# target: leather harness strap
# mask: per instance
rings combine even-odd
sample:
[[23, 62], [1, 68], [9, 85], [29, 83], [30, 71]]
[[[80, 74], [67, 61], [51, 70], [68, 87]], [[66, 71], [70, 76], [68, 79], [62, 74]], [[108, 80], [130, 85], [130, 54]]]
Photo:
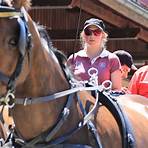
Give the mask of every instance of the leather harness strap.
[[122, 139], [122, 147], [125, 148], [135, 148], [135, 140], [131, 125], [125, 112], [123, 112], [122, 106], [119, 104], [117, 98], [113, 96], [109, 93], [103, 92], [99, 92], [100, 94], [99, 102], [100, 102], [111, 112], [118, 124], [120, 131], [120, 132]]

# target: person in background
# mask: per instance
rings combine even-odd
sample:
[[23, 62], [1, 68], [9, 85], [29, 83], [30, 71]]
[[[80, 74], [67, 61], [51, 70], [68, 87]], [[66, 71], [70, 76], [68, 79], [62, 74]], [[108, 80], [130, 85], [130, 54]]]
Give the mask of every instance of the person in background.
[[124, 50], [119, 50], [112, 52], [115, 53], [118, 57], [120, 61], [121, 65], [122, 79], [127, 79], [128, 78], [128, 74], [131, 70], [136, 71], [137, 69], [135, 65], [134, 66], [133, 58], [130, 53]]
[[148, 65], [144, 65], [146, 66], [143, 66], [136, 71], [132, 77], [130, 83], [129, 82], [129, 86], [128, 88], [131, 93], [132, 94], [136, 94], [141, 95], [147, 98], [148, 98]]
[[100, 85], [106, 80], [110, 80], [112, 83], [112, 89], [115, 90], [121, 90], [121, 69], [120, 71], [121, 65], [119, 59], [114, 53], [109, 52], [106, 48], [106, 44], [108, 35], [105, 31], [105, 26], [102, 20], [94, 18], [92, 18], [85, 21], [83, 29], [80, 35], [80, 37], [82, 45], [82, 50], [79, 51], [70, 56], [68, 60], [68, 63], [76, 76], [82, 80], [88, 80], [90, 79], [89, 70], [90, 68], [94, 68], [97, 69], [98, 81], [98, 85]]
[[120, 61], [121, 65], [122, 81], [122, 91], [127, 94], [128, 93], [129, 95], [130, 91], [128, 89], [129, 80], [128, 78], [128, 74], [131, 70], [136, 71], [137, 69], [133, 62], [133, 58], [130, 53], [124, 50], [119, 50], [112, 52], [117, 55]]

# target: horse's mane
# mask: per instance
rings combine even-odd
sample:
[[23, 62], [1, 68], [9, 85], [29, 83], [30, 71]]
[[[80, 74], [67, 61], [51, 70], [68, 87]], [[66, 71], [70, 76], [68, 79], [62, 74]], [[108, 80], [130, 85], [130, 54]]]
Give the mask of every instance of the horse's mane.
[[45, 39], [43, 40], [42, 41], [44, 45], [46, 40], [46, 44], [49, 46], [47, 47], [50, 53], [52, 51], [55, 55], [57, 58], [62, 69], [64, 74], [68, 81], [71, 79], [74, 79], [74, 76], [70, 70], [67, 64], [67, 58], [65, 54], [61, 51], [54, 47], [52, 42], [50, 36], [49, 36], [45, 26], [37, 24], [36, 25], [38, 30], [41, 38]]
[[51, 51], [49, 50], [53, 51], [56, 56], [58, 60], [60, 65], [62, 66], [62, 65], [66, 64], [67, 60], [67, 58], [65, 54], [61, 51], [54, 47], [52, 42], [50, 36], [49, 36], [45, 26], [37, 24], [36, 25], [38, 30], [41, 38], [42, 38], [46, 41], [48, 46], [48, 50]]
[[54, 50], [55, 50], [53, 46], [53, 44], [49, 35], [48, 34], [47, 29], [46, 31], [46, 26], [41, 25], [37, 23], [36, 25], [39, 32], [41, 38], [43, 38], [46, 42], [48, 46], [49, 49]]

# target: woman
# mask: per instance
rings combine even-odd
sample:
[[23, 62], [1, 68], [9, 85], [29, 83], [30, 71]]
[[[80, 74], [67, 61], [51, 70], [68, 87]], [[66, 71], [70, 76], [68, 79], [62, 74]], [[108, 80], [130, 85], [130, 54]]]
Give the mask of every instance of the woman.
[[112, 83], [112, 89], [115, 90], [121, 90], [121, 72], [120, 68], [121, 68], [120, 62], [117, 56], [107, 50], [106, 51], [106, 46], [107, 38], [108, 34], [105, 31], [105, 26], [102, 20], [91, 18], [84, 23], [84, 27], [82, 32], [81, 35], [82, 43], [82, 47], [83, 49], [73, 55], [70, 56], [68, 62], [70, 64], [75, 75], [82, 80], [88, 80], [90, 79], [89, 70], [91, 68], [96, 68], [98, 72], [98, 85], [102, 84], [105, 80], [110, 80]]

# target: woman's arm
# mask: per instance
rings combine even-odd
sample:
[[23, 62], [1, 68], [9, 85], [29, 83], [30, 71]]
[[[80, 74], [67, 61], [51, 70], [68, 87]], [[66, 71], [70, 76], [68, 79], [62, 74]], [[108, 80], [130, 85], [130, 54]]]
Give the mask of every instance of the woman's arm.
[[117, 90], [121, 91], [121, 86], [122, 88], [121, 81], [122, 81], [121, 70], [119, 69], [111, 73], [111, 77], [112, 87], [113, 90]]

